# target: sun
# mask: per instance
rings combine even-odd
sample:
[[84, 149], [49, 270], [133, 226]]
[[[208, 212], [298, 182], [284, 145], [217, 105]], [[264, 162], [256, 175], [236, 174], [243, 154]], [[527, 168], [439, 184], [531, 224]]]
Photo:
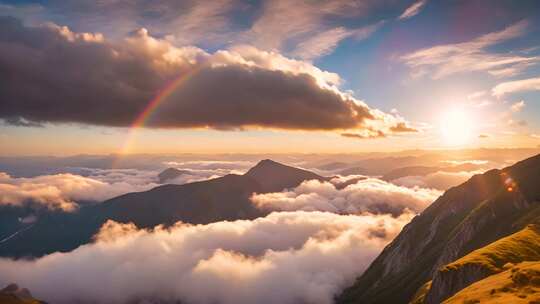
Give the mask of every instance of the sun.
[[470, 142], [473, 137], [475, 126], [473, 117], [465, 108], [459, 107], [455, 107], [445, 111], [442, 116], [440, 122], [441, 133], [443, 141], [448, 145], [453, 146], [460, 146], [465, 145]]

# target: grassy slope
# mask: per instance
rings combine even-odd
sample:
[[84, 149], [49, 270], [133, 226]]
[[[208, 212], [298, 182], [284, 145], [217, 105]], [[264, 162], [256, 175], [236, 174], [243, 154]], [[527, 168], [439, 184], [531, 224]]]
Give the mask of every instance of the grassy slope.
[[474, 251], [467, 255], [443, 267], [440, 271], [454, 271], [466, 265], [473, 264], [484, 267], [494, 273], [502, 271], [503, 265], [509, 262], [514, 263], [525, 261], [540, 261], [540, 226], [536, 225], [529, 225], [520, 231]]
[[507, 270], [479, 281], [462, 290], [444, 302], [444, 304], [480, 303], [501, 304], [505, 304], [509, 303], [518, 304], [524, 303], [531, 304], [540, 304], [540, 262], [525, 262], [515, 265], [506, 265]]
[[[518, 263], [525, 261], [540, 261], [540, 224], [530, 224], [521, 230], [509, 236], [500, 239], [486, 246], [476, 250], [461, 258], [441, 268], [440, 272], [452, 272], [457, 271], [467, 266], [479, 266], [494, 274], [504, 271], [505, 265]], [[419, 304], [424, 303], [424, 299], [431, 286], [431, 280], [419, 289], [411, 301], [410, 304]]]

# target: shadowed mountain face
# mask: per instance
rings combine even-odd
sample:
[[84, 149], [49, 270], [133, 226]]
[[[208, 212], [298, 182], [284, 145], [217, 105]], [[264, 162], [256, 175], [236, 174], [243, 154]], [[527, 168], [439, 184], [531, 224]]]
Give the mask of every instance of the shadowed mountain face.
[[429, 303], [436, 303], [450, 294], [440, 295], [431, 294], [441, 289], [434, 285], [441, 280], [437, 278], [439, 268], [463, 256], [496, 240], [509, 235], [540, 219], [540, 154], [501, 170], [491, 170], [481, 175], [476, 175], [462, 185], [450, 189], [421, 214], [413, 219], [392, 242], [381, 253], [362, 276], [338, 298], [338, 303], [407, 303], [421, 286], [433, 277], [433, 285], [427, 298]]
[[[109, 219], [120, 222], [132, 222], [141, 228], [149, 228], [161, 224], [170, 225], [179, 221], [196, 224], [203, 224], [225, 220], [252, 219], [267, 214], [255, 207], [250, 200], [252, 193], [264, 193], [296, 187], [305, 180], [316, 179], [321, 181], [325, 178], [311, 172], [287, 166], [265, 159], [243, 175], [230, 174], [222, 177], [204, 181], [180, 185], [163, 185], [144, 192], [130, 193], [108, 200], [100, 204], [82, 207], [79, 211], [73, 213], [51, 212], [40, 216], [37, 222], [18, 228], [20, 232], [8, 240], [0, 244], [0, 256], [22, 257], [27, 256], [39, 256], [57, 251], [70, 251], [83, 244], [88, 243], [104, 222]], [[10, 225], [2, 232], [2, 238], [17, 232]]]

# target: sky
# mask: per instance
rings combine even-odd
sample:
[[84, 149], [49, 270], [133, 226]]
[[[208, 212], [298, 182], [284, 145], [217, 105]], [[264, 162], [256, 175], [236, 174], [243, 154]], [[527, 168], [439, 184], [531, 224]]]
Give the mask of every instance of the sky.
[[540, 142], [540, 1], [400, 1], [396, 0], [332, 1], [179, 1], [167, 0], [145, 1], [0, 1], [0, 142], [2, 155], [52, 155], [129, 153], [208, 153], [351, 152], [490, 147], [537, 147]]

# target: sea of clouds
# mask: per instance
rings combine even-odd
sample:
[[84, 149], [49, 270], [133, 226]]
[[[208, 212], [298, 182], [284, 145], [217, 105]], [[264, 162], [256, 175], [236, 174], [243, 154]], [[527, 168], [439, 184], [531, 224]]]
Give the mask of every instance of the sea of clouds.
[[[219, 222], [202, 225], [192, 225], [180, 222], [170, 228], [158, 227], [152, 230], [142, 230], [129, 223], [107, 222], [95, 237], [95, 242], [80, 247], [68, 253], [56, 253], [32, 260], [0, 259], [0, 286], [13, 282], [30, 289], [36, 297], [52, 303], [91, 303], [106, 304], [175, 302], [203, 304], [282, 303], [332, 303], [334, 297], [353, 282], [380, 252], [412, 218], [438, 197], [443, 191], [413, 184], [405, 186], [366, 176], [339, 176], [327, 181], [307, 181], [295, 188], [273, 193], [255, 194], [250, 198], [257, 207], [270, 213], [258, 219]], [[10, 176], [4, 173], [0, 175], [0, 204], [24, 205], [28, 200], [51, 209], [77, 212], [80, 202], [99, 202], [127, 192], [142, 191], [158, 186], [158, 170], [71, 168], [68, 173], [46, 175], [24, 178]], [[232, 173], [240, 174], [253, 166], [253, 162], [189, 161], [164, 164], [187, 172], [171, 182], [179, 184], [221, 176]]]
[[315, 180], [307, 181], [294, 189], [287, 190], [282, 192], [262, 194], [256, 194], [252, 196], [252, 201], [259, 207], [266, 210], [287, 211], [301, 210], [310, 211], [323, 211], [341, 214], [355, 214], [364, 212], [377, 213], [389, 213], [397, 216], [407, 210], [417, 213], [421, 211], [442, 194], [439, 190], [418, 187], [410, 188], [399, 186], [374, 178], [365, 178], [340, 190], [332, 182], [323, 182]]
[[55, 253], [33, 261], [0, 259], [0, 284], [15, 282], [30, 289], [35, 296], [53, 303], [77, 303], [80, 299], [87, 303], [125, 303], [132, 300], [143, 299], [151, 303], [152, 299], [171, 300], [180, 300], [184, 303], [218, 303], [231, 304], [250, 303], [331, 303], [334, 295], [353, 282], [354, 278], [363, 271], [388, 242], [395, 236], [414, 214], [408, 211], [400, 216], [364, 214], [358, 215], [340, 215], [327, 212], [312, 212], [296, 211], [273, 213], [263, 218], [197, 225], [178, 224], [168, 229], [161, 227], [151, 230], [140, 230], [131, 224], [119, 224], [111, 221], [104, 225], [93, 244], [86, 245], [68, 253]]

